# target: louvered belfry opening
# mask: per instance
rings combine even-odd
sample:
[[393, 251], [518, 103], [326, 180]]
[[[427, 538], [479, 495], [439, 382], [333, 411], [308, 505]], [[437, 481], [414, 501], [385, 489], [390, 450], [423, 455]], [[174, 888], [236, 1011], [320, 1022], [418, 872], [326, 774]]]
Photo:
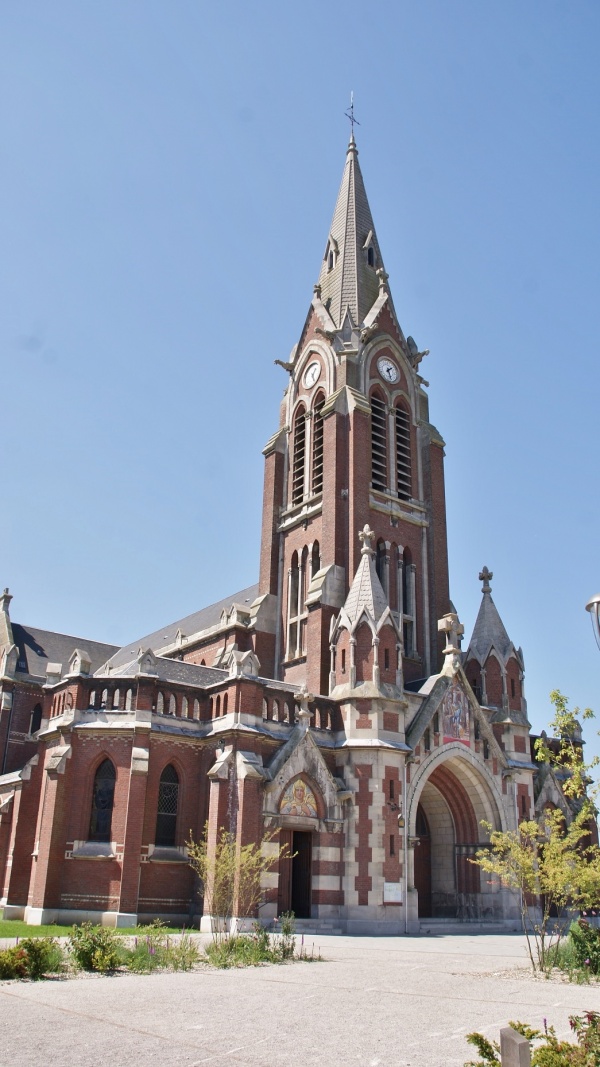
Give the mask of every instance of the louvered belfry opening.
[[305, 412], [303, 408], [300, 408], [297, 413], [294, 422], [293, 462], [292, 475], [292, 504], [301, 504], [304, 494], [305, 447], [306, 443], [306, 431]]
[[410, 419], [407, 411], [400, 404], [395, 410], [396, 450], [397, 482], [397, 491], [399, 499], [410, 500], [412, 495], [411, 451], [410, 430]]
[[387, 487], [387, 450], [386, 417], [385, 403], [376, 393], [371, 396], [371, 442], [372, 464], [372, 484], [373, 488], [385, 491]]
[[312, 493], [318, 493], [322, 492], [323, 486], [323, 458], [324, 454], [323, 445], [323, 421], [321, 413], [324, 402], [324, 397], [320, 395], [315, 404], [314, 411], [313, 434], [312, 463]]
[[171, 847], [176, 844], [176, 828], [178, 804], [179, 778], [174, 766], [170, 763], [163, 771], [160, 778], [157, 817], [155, 841], [156, 846]]

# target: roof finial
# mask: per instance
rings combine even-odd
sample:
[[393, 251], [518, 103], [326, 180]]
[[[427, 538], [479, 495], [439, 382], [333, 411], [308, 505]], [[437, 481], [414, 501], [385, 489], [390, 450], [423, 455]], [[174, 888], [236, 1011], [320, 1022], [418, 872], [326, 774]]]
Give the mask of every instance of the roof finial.
[[354, 130], [354, 125], [360, 125], [354, 114], [354, 110], [353, 91], [351, 91], [351, 97], [350, 106], [345, 112], [346, 117], [348, 117], [351, 125], [351, 136], [349, 144], [349, 147], [355, 145]]
[[364, 555], [368, 554], [372, 556], [374, 554], [371, 543], [375, 535], [367, 523], [366, 523], [363, 529], [358, 532], [358, 536], [362, 544], [361, 554]]
[[479, 575], [479, 580], [483, 582], [482, 590], [483, 594], [487, 594], [491, 593], [491, 587], [489, 583], [492, 578], [493, 580], [493, 572], [489, 571], [490, 570], [485, 565]]

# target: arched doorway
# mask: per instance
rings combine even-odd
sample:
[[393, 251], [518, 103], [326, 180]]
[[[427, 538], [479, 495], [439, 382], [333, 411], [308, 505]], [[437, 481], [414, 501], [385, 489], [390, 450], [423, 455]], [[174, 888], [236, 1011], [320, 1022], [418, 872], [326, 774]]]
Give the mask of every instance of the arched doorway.
[[482, 878], [479, 868], [471, 862], [478, 848], [486, 842], [487, 834], [481, 825], [482, 819], [491, 822], [493, 826], [501, 827], [497, 807], [479, 769], [457, 755], [435, 764], [419, 790], [413, 826], [414, 886], [418, 893], [418, 918], [428, 917], [467, 920], [487, 919], [503, 914], [503, 904], [496, 887]]

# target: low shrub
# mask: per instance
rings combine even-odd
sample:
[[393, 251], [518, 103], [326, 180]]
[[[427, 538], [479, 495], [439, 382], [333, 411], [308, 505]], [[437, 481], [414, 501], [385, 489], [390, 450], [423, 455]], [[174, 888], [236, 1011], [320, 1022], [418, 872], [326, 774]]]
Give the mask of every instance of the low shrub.
[[190, 971], [198, 961], [200, 957], [200, 953], [198, 945], [195, 939], [188, 934], [184, 932], [179, 939], [167, 944], [165, 951], [166, 965], [175, 971]]
[[52, 938], [31, 938], [24, 940], [18, 945], [0, 952], [0, 979], [29, 978], [35, 980], [40, 979], [46, 974], [59, 972], [64, 968], [64, 956], [60, 945]]
[[320, 952], [315, 957], [313, 947], [310, 956], [302, 944], [298, 952], [296, 948], [294, 913], [287, 913], [281, 916], [279, 931], [271, 936], [259, 922], [254, 923], [253, 933], [233, 936], [226, 938], [219, 938], [208, 945], [205, 950], [206, 955], [213, 966], [224, 969], [234, 967], [256, 966], [266, 963], [282, 963], [293, 959], [309, 962], [317, 962], [321, 960]]
[[586, 919], [581, 918], [570, 925], [569, 938], [572, 945], [574, 956], [579, 966], [587, 969], [592, 975], [600, 975], [600, 930], [589, 923]]
[[[532, 1048], [531, 1067], [596, 1067], [600, 1062], [600, 1013], [587, 1012], [582, 1016], [571, 1016], [569, 1021], [577, 1039], [577, 1044], [567, 1041], [562, 1041], [557, 1038], [554, 1028], [545, 1026], [544, 1032], [535, 1030], [520, 1022], [508, 1023], [513, 1029], [527, 1038]], [[489, 1067], [490, 1064], [501, 1065], [500, 1046], [497, 1042], [489, 1040], [479, 1033], [466, 1034], [467, 1041], [476, 1048], [481, 1058], [476, 1061], [469, 1061], [463, 1067]]]
[[64, 970], [64, 953], [59, 943], [53, 938], [31, 938], [22, 940], [18, 947], [24, 950], [27, 956], [27, 974], [29, 978], [36, 980], [41, 979], [45, 974], [56, 973]]
[[85, 970], [105, 973], [115, 969], [120, 966], [124, 959], [124, 947], [112, 929], [100, 926], [95, 926], [89, 922], [73, 926], [69, 939], [69, 943], [72, 956], [77, 964]]
[[28, 957], [26, 951], [20, 946], [16, 946], [0, 951], [0, 979], [7, 979], [24, 978], [28, 976]]

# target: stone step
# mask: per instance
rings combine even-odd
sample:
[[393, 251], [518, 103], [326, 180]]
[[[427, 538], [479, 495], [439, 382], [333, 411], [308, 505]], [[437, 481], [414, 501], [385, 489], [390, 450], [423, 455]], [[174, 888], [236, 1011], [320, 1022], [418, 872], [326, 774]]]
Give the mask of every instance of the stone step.
[[460, 921], [456, 919], [430, 918], [421, 918], [420, 923], [420, 934], [453, 934], [457, 933], [468, 934], [489, 934], [498, 933], [521, 932], [521, 926], [519, 920], [488, 920]]

